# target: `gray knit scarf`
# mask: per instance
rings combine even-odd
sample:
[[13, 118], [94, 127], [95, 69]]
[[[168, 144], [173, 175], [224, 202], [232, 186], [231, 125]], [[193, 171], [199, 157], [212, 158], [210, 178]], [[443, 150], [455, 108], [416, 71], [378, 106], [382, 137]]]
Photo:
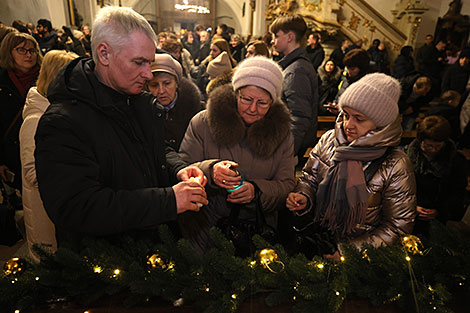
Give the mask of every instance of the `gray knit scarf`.
[[368, 197], [362, 162], [366, 162], [374, 160], [381, 157], [386, 151], [387, 147], [360, 147], [338, 146], [333, 157], [334, 164], [329, 169], [326, 175], [319, 185], [316, 197], [316, 204], [315, 221], [321, 222], [321, 225], [328, 225], [328, 229], [337, 235], [342, 237], [346, 234], [350, 234], [358, 224], [362, 224], [365, 219], [365, 215], [368, 205], [367, 201]]

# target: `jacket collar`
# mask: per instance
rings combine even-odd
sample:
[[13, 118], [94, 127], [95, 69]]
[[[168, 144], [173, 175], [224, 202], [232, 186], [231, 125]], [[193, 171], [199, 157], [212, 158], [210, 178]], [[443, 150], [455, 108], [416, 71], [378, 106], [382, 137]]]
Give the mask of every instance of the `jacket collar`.
[[279, 65], [281, 66], [283, 70], [285, 69], [291, 64], [295, 61], [300, 58], [303, 58], [310, 62], [307, 58], [306, 55], [305, 48], [301, 47], [299, 47], [283, 58], [279, 61]]
[[261, 158], [265, 159], [271, 157], [278, 147], [286, 138], [290, 131], [290, 114], [287, 108], [283, 102], [279, 100], [274, 101], [266, 115], [260, 120], [248, 126], [244, 122], [237, 109], [236, 100], [236, 96], [230, 83], [216, 88], [209, 96], [207, 107], [208, 124], [212, 135], [217, 145], [222, 146], [229, 146], [243, 142], [245, 142], [251, 152]]

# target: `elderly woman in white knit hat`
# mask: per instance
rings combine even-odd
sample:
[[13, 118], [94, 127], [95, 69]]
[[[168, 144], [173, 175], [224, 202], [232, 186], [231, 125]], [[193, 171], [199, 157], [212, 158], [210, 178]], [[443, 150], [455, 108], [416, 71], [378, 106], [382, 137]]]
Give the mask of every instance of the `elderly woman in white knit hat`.
[[177, 151], [180, 145], [187, 127], [192, 117], [198, 112], [202, 110], [201, 99], [201, 95], [196, 85], [191, 81], [183, 76], [183, 72], [180, 63], [168, 54], [155, 54], [155, 60], [151, 65], [151, 69], [153, 77], [147, 84], [147, 88], [157, 99], [159, 103], [163, 106], [165, 114], [165, 140]]
[[182, 215], [180, 219], [183, 236], [190, 240], [196, 247], [203, 251], [208, 247], [208, 229], [215, 225], [219, 219], [229, 215], [231, 205], [241, 205], [239, 218], [255, 218], [255, 210], [243, 208], [257, 202], [255, 190], [259, 190], [259, 200], [268, 224], [276, 226], [277, 210], [284, 206], [285, 197], [295, 186], [293, 147], [293, 137], [290, 130], [290, 115], [286, 105], [279, 99], [283, 78], [281, 68], [273, 61], [263, 56], [245, 59], [235, 70], [231, 84], [219, 86], [210, 93], [206, 110], [199, 113], [191, 120], [180, 148], [180, 154], [185, 161], [192, 163], [196, 162], [208, 178], [208, 185], [206, 189], [209, 195], [209, 205], [201, 209], [200, 213]]
[[[286, 201], [287, 208], [295, 213], [297, 219], [310, 219], [327, 229], [337, 243], [350, 243], [360, 249], [362, 244], [370, 244], [376, 247], [390, 244], [400, 236], [412, 231], [416, 214], [416, 187], [412, 164], [406, 154], [397, 147], [400, 141], [402, 130], [400, 124], [397, 101], [400, 95], [400, 86], [398, 81], [385, 74], [375, 73], [367, 75], [357, 82], [351, 85], [339, 99], [339, 106], [341, 110], [334, 129], [325, 133], [311, 152], [294, 192], [290, 193]], [[340, 251], [323, 252], [327, 257], [340, 258]], [[298, 228], [301, 237], [303, 231]]]

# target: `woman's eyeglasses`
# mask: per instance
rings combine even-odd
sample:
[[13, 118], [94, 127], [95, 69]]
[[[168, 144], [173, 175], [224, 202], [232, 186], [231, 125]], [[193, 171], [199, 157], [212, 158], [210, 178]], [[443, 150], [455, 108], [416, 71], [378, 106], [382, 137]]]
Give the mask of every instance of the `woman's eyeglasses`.
[[[240, 99], [241, 104], [248, 106], [252, 104], [255, 100], [256, 99], [246, 97], [241, 94], [241, 92], [239, 92], [238, 95]], [[267, 101], [258, 99], [256, 102], [257, 107], [261, 109], [266, 109], [270, 107], [271, 101]]]
[[28, 52], [32, 55], [34, 55], [38, 53], [38, 51], [34, 48], [28, 49], [22, 48], [24, 47], [20, 47], [18, 48], [14, 48], [18, 53], [18, 54], [22, 55], [26, 55]]

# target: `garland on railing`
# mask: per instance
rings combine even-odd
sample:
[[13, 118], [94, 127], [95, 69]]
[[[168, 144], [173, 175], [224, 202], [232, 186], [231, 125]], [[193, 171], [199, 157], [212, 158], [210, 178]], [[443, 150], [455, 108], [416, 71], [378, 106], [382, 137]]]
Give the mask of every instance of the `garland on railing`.
[[122, 304], [129, 307], [160, 299], [174, 305], [191, 304], [199, 306], [207, 313], [236, 312], [240, 305], [254, 295], [263, 295], [268, 306], [290, 303], [295, 312], [336, 312], [345, 298], [366, 298], [376, 305], [394, 303], [405, 309], [415, 308], [416, 312], [452, 312], [445, 306], [453, 291], [462, 288], [468, 289], [467, 282], [470, 277], [470, 240], [450, 231], [438, 223], [433, 223], [431, 230], [431, 236], [422, 245], [420, 239], [411, 235], [403, 237], [399, 243], [390, 247], [373, 248], [369, 246], [360, 251], [351, 246], [343, 246], [344, 259], [338, 263], [321, 258], [308, 259], [303, 255], [289, 256], [281, 245], [272, 246], [256, 235], [254, 241], [259, 250], [255, 258], [244, 259], [234, 256], [234, 247], [217, 229], [211, 230], [211, 238], [215, 247], [203, 255], [196, 254], [185, 240], [175, 241], [166, 227], [159, 229], [162, 243], [157, 245], [148, 241], [137, 241], [127, 238], [115, 246], [105, 241], [88, 240], [86, 249], [79, 253], [66, 249], [59, 249], [54, 256], [47, 256], [42, 251], [42, 263], [35, 264], [19, 258], [14, 258], [5, 263], [3, 275], [0, 279], [0, 306], [10, 312], [65, 301], [88, 305], [106, 295], [129, 294]]

